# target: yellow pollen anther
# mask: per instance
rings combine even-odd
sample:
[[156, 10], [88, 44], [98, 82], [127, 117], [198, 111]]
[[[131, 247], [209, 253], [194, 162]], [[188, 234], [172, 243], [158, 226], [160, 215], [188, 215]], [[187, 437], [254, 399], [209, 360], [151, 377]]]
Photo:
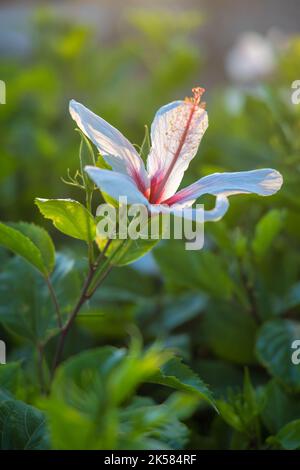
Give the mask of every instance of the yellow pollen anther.
[[205, 91], [205, 89], [201, 87], [196, 87], [192, 89], [193, 97], [187, 97], [186, 96], [185, 101], [193, 104], [196, 106], [199, 106], [204, 109], [205, 107], [205, 103], [200, 104], [201, 98], [203, 94]]

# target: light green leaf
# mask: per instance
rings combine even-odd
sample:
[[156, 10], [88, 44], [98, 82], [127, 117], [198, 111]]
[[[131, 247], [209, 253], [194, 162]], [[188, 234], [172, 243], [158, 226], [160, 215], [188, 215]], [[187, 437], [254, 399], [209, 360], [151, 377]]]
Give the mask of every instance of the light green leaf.
[[18, 230], [31, 240], [40, 251], [42, 258], [44, 264], [47, 270], [48, 275], [53, 271], [55, 263], [55, 248], [52, 240], [47, 231], [41, 227], [31, 223], [20, 222], [11, 224], [12, 227]]
[[294, 350], [291, 348], [293, 341], [300, 338], [300, 323], [288, 320], [274, 320], [266, 323], [262, 326], [259, 332], [256, 345], [256, 350], [257, 356], [261, 364], [268, 369], [269, 373], [278, 379], [282, 382], [296, 391], [300, 391], [300, 368], [292, 363], [292, 354]]
[[39, 249], [30, 238], [22, 233], [18, 230], [2, 223], [0, 223], [0, 244], [8, 249], [21, 256], [25, 259], [32, 265], [44, 274], [47, 274], [47, 269], [44, 263], [41, 252]]
[[[125, 240], [113, 240], [110, 244], [106, 254], [107, 257], [111, 257], [111, 264], [117, 266], [124, 266], [129, 264], [138, 259], [144, 255], [152, 249], [158, 242], [158, 240], [146, 240], [140, 239], [134, 240], [129, 239]], [[107, 239], [97, 237], [96, 241], [100, 249], [103, 250], [107, 242]]]
[[100, 154], [98, 154], [97, 159], [95, 166], [102, 169], [112, 170], [112, 167], [105, 161], [104, 157]]
[[58, 449], [152, 449], [156, 448], [167, 449], [183, 447], [187, 440], [187, 429], [179, 420], [188, 418], [197, 407], [199, 400], [199, 392], [196, 393], [191, 378], [186, 377], [186, 386], [180, 388], [185, 392], [173, 394], [164, 402], [157, 404], [152, 399], [135, 396], [138, 386], [150, 380], [168, 356], [156, 346], [142, 352], [139, 340], [133, 340], [129, 350], [106, 347], [86, 351], [62, 363], [57, 371], [50, 394], [40, 402], [48, 417], [52, 446]]
[[[52, 395], [58, 397], [67, 397], [70, 383], [73, 382], [83, 395], [85, 392], [87, 396], [93, 391], [89, 387], [101, 377], [103, 379], [107, 377], [120, 362], [125, 357], [126, 351], [125, 349], [119, 349], [108, 346], [101, 348], [85, 351], [69, 359], [60, 366], [55, 377]], [[85, 409], [86, 402], [83, 400], [77, 403], [80, 410], [82, 405]]]
[[188, 392], [195, 394], [206, 401], [216, 409], [216, 406], [212, 394], [206, 384], [202, 381], [198, 375], [194, 372], [178, 358], [174, 357], [161, 367], [159, 371], [151, 378], [151, 382], [168, 386], [176, 389], [176, 390]]
[[107, 389], [108, 376], [113, 372], [125, 355], [125, 350], [111, 347], [105, 347], [97, 349], [85, 351], [69, 359], [58, 368], [51, 390], [51, 395], [40, 402], [48, 417], [52, 446], [56, 449], [70, 450], [85, 449], [98, 449], [111, 447], [113, 443], [106, 440], [106, 433], [110, 434], [113, 430], [106, 428], [109, 417], [109, 408], [110, 398]]
[[256, 227], [254, 239], [252, 243], [252, 248], [256, 256], [259, 260], [262, 259], [271, 247], [274, 240], [280, 231], [283, 225], [284, 219], [283, 212], [275, 209], [269, 212], [263, 217], [261, 218]]
[[[146, 352], [144, 357], [140, 350], [128, 355], [126, 350], [112, 347], [103, 347], [98, 349], [86, 351], [68, 360], [58, 368], [49, 399], [43, 401], [42, 405], [46, 410], [49, 417], [52, 442], [55, 447], [61, 449], [98, 449], [111, 448], [116, 445], [115, 440], [119, 432], [119, 428], [114, 426], [114, 421], [117, 417], [119, 405], [132, 396], [144, 377], [152, 373], [156, 363], [151, 362], [152, 356]], [[78, 436], [78, 426], [80, 426], [81, 432]]]
[[45, 199], [37, 198], [35, 201], [41, 212], [44, 217], [52, 220], [55, 227], [63, 233], [71, 237], [89, 242], [95, 238], [96, 229], [95, 222], [93, 217], [84, 206], [77, 201], [69, 199]]
[[242, 421], [240, 417], [232, 405], [232, 404], [222, 400], [218, 400], [217, 402], [217, 406], [220, 413], [223, 419], [232, 427], [238, 431], [241, 432], [245, 429], [244, 428]]

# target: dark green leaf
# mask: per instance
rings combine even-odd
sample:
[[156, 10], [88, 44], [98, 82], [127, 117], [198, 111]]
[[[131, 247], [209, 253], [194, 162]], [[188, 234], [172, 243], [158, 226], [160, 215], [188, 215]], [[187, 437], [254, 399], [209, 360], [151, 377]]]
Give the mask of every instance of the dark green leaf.
[[203, 399], [216, 408], [212, 394], [207, 386], [187, 365], [183, 364], [181, 360], [177, 358], [173, 358], [162, 366], [158, 372], [151, 378], [151, 382], [168, 386], [176, 389], [182, 391], [193, 393]]
[[160, 313], [154, 317], [156, 318], [151, 318], [150, 332], [155, 336], [159, 330], [162, 329], [164, 336], [173, 329], [174, 329], [196, 317], [202, 313], [207, 305], [207, 298], [203, 294], [189, 293], [178, 296], [171, 297], [169, 295], [162, 299], [154, 299], [153, 306], [154, 314], [157, 310], [157, 304], [159, 301]]
[[0, 322], [15, 333], [35, 343], [44, 341], [51, 336], [56, 333], [57, 329], [55, 312], [44, 280], [33, 267], [20, 258], [12, 258], [6, 265], [5, 271], [0, 274], [0, 296], [2, 301], [0, 305]]
[[271, 438], [271, 442], [275, 441], [279, 443], [283, 449], [290, 450], [295, 450], [300, 448], [300, 419], [292, 421], [283, 427], [274, 438]]
[[204, 319], [204, 332], [209, 345], [217, 356], [223, 359], [231, 361], [238, 364], [250, 364], [255, 362], [254, 350], [256, 329], [257, 327], [255, 322], [249, 313], [234, 305], [223, 303], [225, 304], [213, 304], [207, 312]]
[[275, 434], [284, 426], [289, 422], [296, 419], [300, 419], [300, 403], [297, 395], [288, 393], [276, 380], [272, 380], [267, 385], [264, 392], [266, 397], [264, 406], [262, 412], [262, 417], [263, 421], [270, 433]]
[[3, 450], [40, 450], [48, 448], [48, 438], [45, 423], [44, 415], [38, 410], [20, 401], [12, 400], [7, 400], [0, 403], [0, 448]]
[[288, 386], [300, 392], [300, 370], [299, 366], [293, 364], [292, 359], [293, 350], [291, 348], [293, 341], [300, 338], [300, 324], [296, 322], [288, 320], [276, 320], [265, 323], [260, 329], [257, 340], [256, 347], [257, 356], [262, 365], [268, 369], [269, 373]]
[[173, 290], [187, 288], [191, 290], [196, 289], [201, 289], [215, 296], [223, 298], [228, 298], [234, 289], [234, 284], [225, 269], [220, 258], [211, 252], [202, 250], [198, 251], [192, 251], [186, 250], [183, 241], [175, 241], [171, 240], [160, 244], [154, 251], [155, 258], [165, 277], [167, 282]]
[[0, 388], [5, 390], [9, 392], [15, 396], [20, 386], [21, 380], [21, 371], [19, 362], [10, 362], [6, 364], [0, 365]]

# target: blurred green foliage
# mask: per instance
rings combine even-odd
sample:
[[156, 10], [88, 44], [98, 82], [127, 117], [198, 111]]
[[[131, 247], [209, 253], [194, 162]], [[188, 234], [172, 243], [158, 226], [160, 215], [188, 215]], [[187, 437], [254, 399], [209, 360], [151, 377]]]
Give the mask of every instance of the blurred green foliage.
[[[300, 339], [300, 256], [299, 252], [300, 228], [300, 106], [291, 105], [290, 86], [295, 77], [300, 57], [300, 39], [295, 38], [283, 55], [279, 55], [276, 71], [270, 80], [258, 87], [216, 90], [209, 106], [210, 125], [200, 150], [185, 178], [188, 182], [213, 171], [238, 170], [272, 166], [284, 175], [284, 187], [271, 199], [245, 195], [232, 199], [229, 212], [221, 222], [206, 225], [205, 249], [198, 252], [185, 251], [182, 241], [162, 242], [153, 250], [158, 272], [146, 273], [127, 266], [115, 269], [81, 312], [67, 344], [65, 360], [58, 369], [50, 396], [41, 398], [38, 387], [38, 359], [33, 347], [50, 338], [43, 372], [49, 375], [48, 363], [54, 348], [53, 306], [48, 305], [37, 273], [25, 262], [2, 253], [0, 319], [9, 352], [9, 364], [0, 367], [0, 433], [3, 448], [20, 448], [205, 449], [300, 449], [300, 368], [291, 362], [293, 339]], [[33, 55], [21, 64], [12, 59], [0, 64], [0, 76], [9, 84], [7, 104], [1, 114], [1, 145], [0, 206], [3, 220], [30, 220], [39, 218], [32, 201], [36, 197], [78, 196], [77, 192], [59, 181], [58, 175], [76, 172], [79, 141], [67, 114], [68, 99], [75, 97], [120, 129], [134, 142], [141, 144], [144, 122], [149, 124], [157, 107], [186, 93], [191, 84], [199, 83], [199, 48], [191, 41], [191, 34], [202, 20], [193, 14], [161, 15], [139, 12], [130, 16], [128, 32], [113, 44], [99, 44], [91, 30], [40, 14], [33, 26], [34, 48]], [[52, 276], [64, 314], [70, 310], [85, 268], [79, 246], [77, 259], [72, 259], [68, 250], [58, 256]], [[27, 414], [31, 438], [26, 440], [21, 417]], [[171, 359], [166, 350], [182, 357], [199, 376], [176, 358]], [[142, 331], [145, 349], [137, 338], [136, 328]], [[177, 391], [170, 395], [164, 386], [174, 387]], [[215, 403], [205, 383], [209, 384], [215, 398]], [[129, 335], [134, 338], [126, 349]]]
[[21, 219], [36, 220], [38, 212], [33, 210], [32, 202], [35, 196], [53, 197], [53, 189], [62, 196], [69, 194], [69, 189], [59, 181], [58, 175], [66, 177], [68, 167], [73, 174], [77, 168], [78, 140], [73, 132], [74, 126], [68, 115], [68, 102], [73, 98], [84, 103], [94, 111], [119, 128], [135, 143], [141, 144], [144, 124], [149, 123], [158, 107], [174, 97], [174, 92], [185, 93], [193, 84], [192, 79], [199, 67], [199, 52], [189, 36], [202, 20], [197, 12], [171, 15], [167, 12], [150, 14], [139, 11], [128, 13], [127, 32], [111, 44], [97, 38], [95, 32], [87, 26], [75, 25], [42, 9], [32, 22], [32, 54], [22, 61], [14, 58], [1, 60], [0, 76], [7, 84], [7, 103], [0, 114], [1, 141], [0, 210], [3, 219]]

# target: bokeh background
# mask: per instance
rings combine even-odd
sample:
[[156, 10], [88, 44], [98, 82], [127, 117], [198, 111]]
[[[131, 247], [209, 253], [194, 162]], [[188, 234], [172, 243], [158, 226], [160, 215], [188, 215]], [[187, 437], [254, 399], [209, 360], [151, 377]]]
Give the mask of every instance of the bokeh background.
[[[176, 351], [210, 386], [219, 401], [221, 416], [204, 405], [188, 420], [188, 433], [180, 440], [168, 438], [168, 445], [174, 448], [233, 448], [300, 447], [300, 430], [292, 444], [277, 437], [267, 443], [268, 436], [277, 436], [282, 428], [299, 417], [300, 371], [290, 360], [292, 340], [300, 338], [300, 271], [299, 267], [300, 215], [300, 105], [291, 104], [292, 82], [300, 78], [299, 1], [255, 0], [244, 2], [235, 0], [72, 1], [53, 2], [0, 2], [0, 77], [7, 85], [6, 105], [0, 105], [0, 216], [2, 221], [33, 221], [47, 227], [60, 250], [70, 250], [70, 241], [41, 217], [34, 203], [34, 197], [83, 199], [79, 191], [61, 181], [69, 174], [74, 175], [78, 167], [79, 138], [68, 112], [68, 100], [75, 98], [117, 127], [134, 143], [141, 145], [145, 124], [149, 125], [157, 108], [167, 102], [185, 97], [195, 85], [204, 86], [210, 124], [198, 153], [184, 179], [185, 184], [213, 171], [235, 171], [266, 167], [277, 168], [284, 176], [284, 185], [279, 194], [270, 198], [243, 196], [232, 198], [229, 212], [220, 223], [207, 225], [205, 249], [200, 252], [186, 252], [181, 241], [162, 243], [134, 267], [116, 268], [88, 311], [81, 314], [65, 355], [108, 343], [119, 346], [125, 344], [132, 327], [142, 331], [144, 343], [149, 345], [158, 338]], [[22, 357], [32, 368], [32, 352], [26, 342], [2, 330], [8, 342], [11, 360]], [[0, 316], [19, 308], [2, 287]], [[160, 391], [145, 387], [142, 392], [161, 402], [165, 395]], [[71, 246], [80, 258], [82, 248], [79, 241]], [[8, 255], [3, 251], [0, 258], [4, 272]], [[33, 393], [30, 387], [25, 399], [31, 403]], [[207, 197], [204, 201], [209, 208], [214, 199]], [[250, 372], [245, 385], [245, 367]]]
[[[32, 205], [32, 195], [44, 193], [46, 198], [55, 192], [66, 191], [59, 183], [58, 174], [64, 175], [68, 167], [73, 171], [76, 165], [76, 136], [73, 132], [73, 124], [68, 115], [68, 100], [73, 97], [89, 106], [124, 132], [136, 143], [141, 143], [144, 124], [150, 124], [157, 107], [164, 103], [188, 94], [191, 87], [198, 84], [205, 87], [212, 126], [216, 125], [215, 114], [221, 105], [211, 108], [221, 86], [231, 86], [236, 90], [241, 85], [250, 84], [276, 72], [275, 63], [291, 35], [297, 34], [297, 1], [288, 0], [282, 10], [282, 2], [275, 0], [248, 3], [229, 0], [225, 2], [193, 1], [116, 1], [0, 2], [0, 37], [1, 77], [7, 84], [7, 106], [1, 109], [2, 133], [0, 210], [3, 218], [36, 218], [37, 214]], [[249, 161], [241, 154], [242, 166], [251, 166], [255, 161], [257, 150]], [[233, 108], [238, 98], [234, 96], [230, 101]], [[202, 162], [207, 152], [202, 148]], [[290, 89], [290, 82], [286, 82], [286, 90]]]

